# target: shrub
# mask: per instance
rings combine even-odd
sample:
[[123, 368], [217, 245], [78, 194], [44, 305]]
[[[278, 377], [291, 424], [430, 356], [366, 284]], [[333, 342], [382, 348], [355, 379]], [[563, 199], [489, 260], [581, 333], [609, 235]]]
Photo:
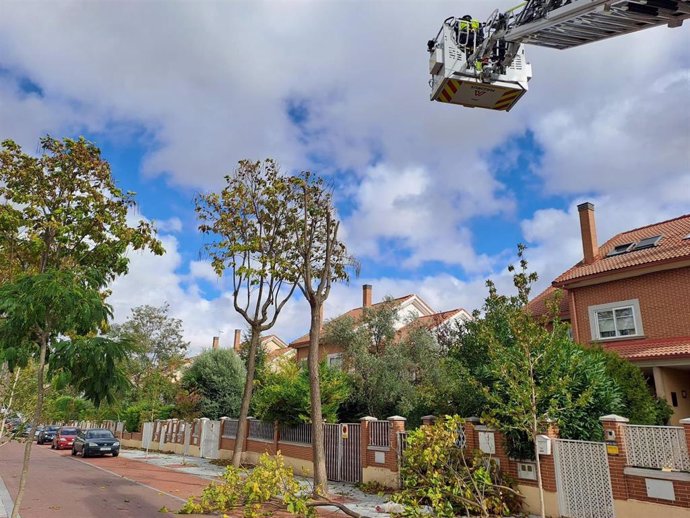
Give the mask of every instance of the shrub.
[[210, 350], [203, 351], [183, 373], [181, 384], [185, 390], [200, 395], [199, 409], [202, 415], [211, 419], [218, 419], [222, 416], [235, 416], [239, 415], [241, 401], [246, 375], [246, 370], [239, 356], [234, 351], [227, 349]]
[[183, 514], [199, 514], [228, 513], [234, 510], [243, 509], [243, 517], [250, 518], [273, 515], [270, 511], [280, 508], [298, 516], [311, 517], [316, 516], [315, 509], [307, 505], [308, 497], [304, 495], [290, 468], [286, 467], [279, 451], [275, 457], [262, 454], [257, 465], [252, 471], [228, 465], [220, 483], [212, 483], [203, 490], [201, 497], [191, 497], [178, 513]]
[[405, 506], [407, 516], [420, 516], [427, 513], [422, 506], [429, 506], [436, 517], [450, 517], [472, 513], [482, 516], [506, 516], [520, 511], [522, 499], [513, 480], [502, 474], [496, 462], [478, 451], [471, 454], [458, 446], [458, 432], [464, 423], [461, 417], [448, 415], [431, 426], [424, 426], [409, 433], [401, 474], [403, 485], [402, 490], [394, 495], [393, 500]]
[[[265, 421], [270, 422], [277, 421], [284, 424], [293, 425], [310, 421], [311, 411], [309, 376], [308, 370], [300, 366], [292, 359], [286, 359], [276, 371], [264, 373], [264, 378], [257, 387], [252, 402], [254, 410], [256, 416]], [[328, 422], [337, 422], [337, 413], [340, 406], [347, 398], [350, 390], [347, 375], [336, 367], [330, 367], [324, 362], [320, 362], [319, 371], [322, 411], [323, 418]]]

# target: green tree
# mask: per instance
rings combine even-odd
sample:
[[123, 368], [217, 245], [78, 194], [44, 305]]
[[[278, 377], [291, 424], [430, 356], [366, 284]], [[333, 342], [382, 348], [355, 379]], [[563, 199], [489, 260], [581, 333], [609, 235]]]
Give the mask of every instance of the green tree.
[[436, 408], [436, 388], [440, 382], [442, 352], [434, 334], [424, 327], [411, 323], [405, 336], [395, 340], [395, 321], [399, 318], [395, 307], [390, 300], [374, 307], [366, 309], [361, 324], [348, 317], [339, 318], [328, 323], [326, 327], [326, 342], [341, 346], [344, 351], [344, 365], [352, 380], [352, 394], [349, 407], [356, 412], [365, 412], [369, 415], [384, 417], [396, 414], [407, 416], [413, 424], [419, 421], [421, 416]]
[[[45, 363], [50, 345], [58, 335], [91, 334], [107, 321], [110, 313], [103, 300], [105, 286], [116, 277], [127, 272], [128, 264], [127, 250], [147, 248], [159, 254], [164, 252], [149, 222], [140, 221], [133, 228], [127, 222], [128, 210], [134, 206], [133, 193], [120, 190], [113, 182], [109, 165], [101, 156], [98, 148], [82, 138], [77, 140], [46, 137], [41, 140], [41, 156], [35, 157], [27, 154], [12, 140], [3, 141], [0, 152], [0, 253], [12, 267], [13, 272], [23, 272], [3, 287], [2, 312], [6, 319], [2, 324], [0, 349], [14, 349], [19, 345], [33, 344], [38, 359], [37, 378], [37, 402], [34, 422], [40, 422], [42, 407]], [[32, 441], [27, 441], [21, 479], [11, 518], [16, 518], [23, 497], [28, 470]], [[40, 307], [62, 301], [68, 308], [65, 312], [60, 306]], [[19, 307], [19, 301], [35, 304], [23, 309]], [[29, 293], [19, 292], [21, 287], [35, 291]], [[80, 306], [80, 311], [68, 309]]]
[[229, 270], [232, 275], [233, 306], [250, 327], [250, 345], [246, 369], [247, 373], [239, 415], [239, 423], [232, 462], [235, 467], [240, 466], [243, 447], [247, 433], [247, 418], [252, 397], [257, 353], [262, 333], [272, 328], [285, 304], [293, 294], [298, 282], [297, 259], [295, 255], [292, 229], [297, 218], [288, 181], [280, 172], [275, 162], [269, 159], [263, 162], [240, 161], [233, 174], [226, 176], [226, 185], [220, 192], [196, 196], [196, 213], [200, 221], [199, 230], [212, 240], [204, 247], [218, 276]]
[[202, 352], [184, 372], [181, 383], [185, 389], [196, 394], [200, 397], [199, 407], [202, 415], [211, 419], [217, 419], [223, 416], [231, 417], [239, 414], [241, 405], [243, 388], [246, 376], [246, 371], [240, 359], [235, 352], [228, 349], [213, 349]]
[[299, 219], [294, 226], [294, 245], [297, 251], [299, 270], [299, 287], [310, 308], [309, 348], [307, 361], [310, 385], [309, 387], [312, 429], [312, 442], [314, 485], [314, 494], [326, 494], [328, 488], [325, 457], [322, 400], [320, 381], [320, 355], [319, 351], [320, 337], [323, 324], [323, 306], [330, 294], [332, 283], [349, 280], [348, 267], [355, 265], [354, 261], [348, 254], [345, 245], [338, 237], [339, 223], [333, 201], [332, 193], [321, 178], [309, 172], [305, 172], [293, 178], [291, 183], [295, 205], [298, 211]]
[[641, 370], [635, 365], [612, 351], [607, 351], [600, 347], [592, 347], [590, 350], [593, 355], [602, 357], [606, 371], [618, 387], [621, 398], [621, 414], [628, 418], [632, 424], [653, 425], [666, 425], [672, 413], [672, 409], [665, 400], [655, 398], [652, 394]]
[[131, 375], [134, 385], [140, 387], [142, 391], [146, 391], [147, 387], [143, 382], [150, 370], [163, 371], [171, 378], [180, 365], [190, 343], [185, 341], [182, 320], [169, 316], [170, 306], [166, 303], [159, 307], [144, 305], [133, 308], [131, 314], [123, 324], [113, 325], [109, 334], [120, 339], [125, 339], [133, 343], [134, 349], [131, 355]]
[[[291, 425], [309, 422], [312, 416], [310, 389], [310, 378], [308, 370], [299, 366], [293, 359], [288, 359], [280, 364], [277, 370], [267, 372], [263, 380], [256, 389], [253, 402], [257, 417], [268, 422], [278, 422]], [[349, 395], [350, 385], [347, 375], [338, 368], [328, 366], [325, 362], [321, 362], [319, 366], [320, 390], [322, 418], [328, 422], [337, 422], [339, 408]]]
[[474, 335], [470, 341], [481, 345], [486, 354], [486, 369], [479, 373], [487, 402], [484, 418], [506, 433], [527, 436], [536, 454], [537, 478], [540, 494], [541, 517], [545, 517], [540, 463], [536, 445], [537, 435], [545, 433], [550, 421], [557, 423], [564, 437], [591, 438], [600, 432], [598, 416], [618, 411], [620, 404], [616, 386], [606, 374], [604, 363], [588, 353], [569, 338], [567, 326], [556, 319], [557, 304], [551, 304], [553, 328], [549, 330], [525, 311], [531, 285], [536, 279], [536, 274], [527, 272], [527, 263], [523, 255], [524, 247], [519, 246], [520, 269], [510, 267], [517, 292], [514, 296], [500, 296], [492, 282], [488, 280], [489, 294], [484, 305], [484, 318], [477, 318], [472, 327]]

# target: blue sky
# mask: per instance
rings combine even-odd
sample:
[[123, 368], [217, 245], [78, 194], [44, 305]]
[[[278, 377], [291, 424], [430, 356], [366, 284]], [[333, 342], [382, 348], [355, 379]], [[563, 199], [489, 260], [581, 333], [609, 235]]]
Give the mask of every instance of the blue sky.
[[[595, 202], [600, 242], [620, 231], [690, 212], [690, 116], [690, 30], [659, 28], [562, 52], [530, 47], [526, 52], [535, 72], [528, 93], [510, 113], [470, 110], [428, 101], [426, 43], [447, 16], [469, 13], [485, 19], [493, 8], [509, 8], [514, 2], [371, 2], [355, 1], [98, 3], [62, 0], [58, 2], [7, 2], [0, 20], [0, 138], [13, 138], [32, 153], [41, 135], [85, 136], [100, 146], [122, 188], [138, 192], [139, 216], [156, 221], [169, 254], [159, 258], [133, 253], [130, 274], [114, 283], [112, 301], [119, 321], [136, 305], [169, 303], [173, 314], [182, 319], [194, 351], [210, 344], [212, 336], [221, 332], [221, 343], [243, 324], [232, 310], [225, 285], [214, 276], [201, 250], [193, 209], [194, 194], [220, 188], [223, 177], [240, 159], [274, 157], [288, 173], [308, 168], [325, 176], [334, 184], [345, 241], [362, 263], [361, 278], [335, 288], [325, 310], [330, 318], [361, 303], [361, 283], [374, 284], [374, 299], [415, 292], [439, 311], [463, 306], [470, 311], [482, 303], [487, 276], [507, 290], [511, 282], [506, 272], [518, 242], [528, 242], [530, 263], [541, 275], [537, 290], [582, 256], [575, 205], [583, 201]], [[288, 341], [303, 333], [308, 321], [304, 304], [296, 298], [287, 307], [275, 330]]]

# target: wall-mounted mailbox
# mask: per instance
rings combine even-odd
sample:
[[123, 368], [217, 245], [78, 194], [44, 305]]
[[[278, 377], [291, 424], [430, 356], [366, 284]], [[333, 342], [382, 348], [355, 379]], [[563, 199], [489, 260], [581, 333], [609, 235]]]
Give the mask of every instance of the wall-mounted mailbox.
[[551, 442], [551, 438], [545, 435], [537, 435], [537, 451], [539, 455], [551, 455], [552, 451]]

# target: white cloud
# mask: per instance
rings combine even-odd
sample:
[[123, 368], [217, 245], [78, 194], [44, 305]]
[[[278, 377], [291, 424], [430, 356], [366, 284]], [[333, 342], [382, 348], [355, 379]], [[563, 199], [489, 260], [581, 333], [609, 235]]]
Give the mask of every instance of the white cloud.
[[[217, 186], [239, 158], [275, 157], [287, 170], [326, 164], [327, 172], [348, 170], [350, 190], [336, 193], [350, 210], [343, 231], [354, 252], [387, 265], [409, 269], [403, 280], [394, 275], [371, 279], [378, 293], [417, 292], [439, 309], [477, 306], [484, 297], [484, 274], [498, 272], [499, 283], [509, 284], [502, 258], [488, 257], [471, 227], [473, 217], [515, 216], [524, 202], [516, 193], [521, 177], [498, 180], [488, 164], [488, 152], [510, 146], [510, 137], [532, 130], [544, 153], [540, 163], [528, 164], [544, 180], [544, 190], [571, 203], [567, 211], [543, 207], [521, 223], [524, 236], [532, 244], [527, 255], [545, 283], [580, 258], [576, 203], [588, 198], [596, 203], [600, 239], [627, 228], [690, 212], [687, 194], [690, 190], [690, 119], [685, 108], [690, 100], [690, 30], [658, 28], [565, 51], [527, 48], [535, 72], [528, 94], [509, 114], [465, 109], [428, 101], [426, 44], [447, 16], [470, 13], [484, 19], [492, 9], [513, 7], [514, 0], [464, 2], [460, 13], [457, 2], [352, 3], [344, 2], [109, 3], [81, 1], [5, 3], [0, 27], [0, 81], [0, 138], [13, 137], [32, 151], [40, 135], [89, 131], [111, 137], [112, 124], [141, 127], [152, 141], [144, 159], [143, 174], [168, 176], [176, 184], [203, 189]], [[164, 236], [169, 253], [161, 258], [133, 253], [131, 274], [117, 281], [113, 297], [119, 316], [134, 304], [169, 302], [197, 346], [208, 344], [219, 329], [228, 333], [241, 324], [226, 295], [208, 299], [196, 283], [213, 279], [204, 261], [183, 262], [176, 238]], [[289, 339], [306, 328], [305, 309], [297, 298], [288, 305], [277, 329]], [[346, 310], [359, 302], [359, 286], [336, 287], [326, 313]], [[424, 276], [423, 265], [430, 261], [463, 267], [468, 281], [445, 274]], [[291, 122], [285, 109], [289, 100], [303, 101], [309, 115], [299, 128]], [[163, 233], [180, 232], [181, 220], [173, 215], [158, 224]], [[12, 74], [30, 78], [43, 92], [24, 93]], [[391, 244], [406, 251], [403, 259], [386, 248]]]
[[181, 219], [177, 217], [171, 217], [171, 218], [158, 221], [155, 221], [155, 227], [161, 232], [171, 232], [173, 233], [181, 231], [183, 227]]
[[189, 264], [190, 271], [190, 275], [195, 279], [202, 279], [206, 280], [210, 282], [218, 282], [219, 278], [209, 261], [191, 261]]

